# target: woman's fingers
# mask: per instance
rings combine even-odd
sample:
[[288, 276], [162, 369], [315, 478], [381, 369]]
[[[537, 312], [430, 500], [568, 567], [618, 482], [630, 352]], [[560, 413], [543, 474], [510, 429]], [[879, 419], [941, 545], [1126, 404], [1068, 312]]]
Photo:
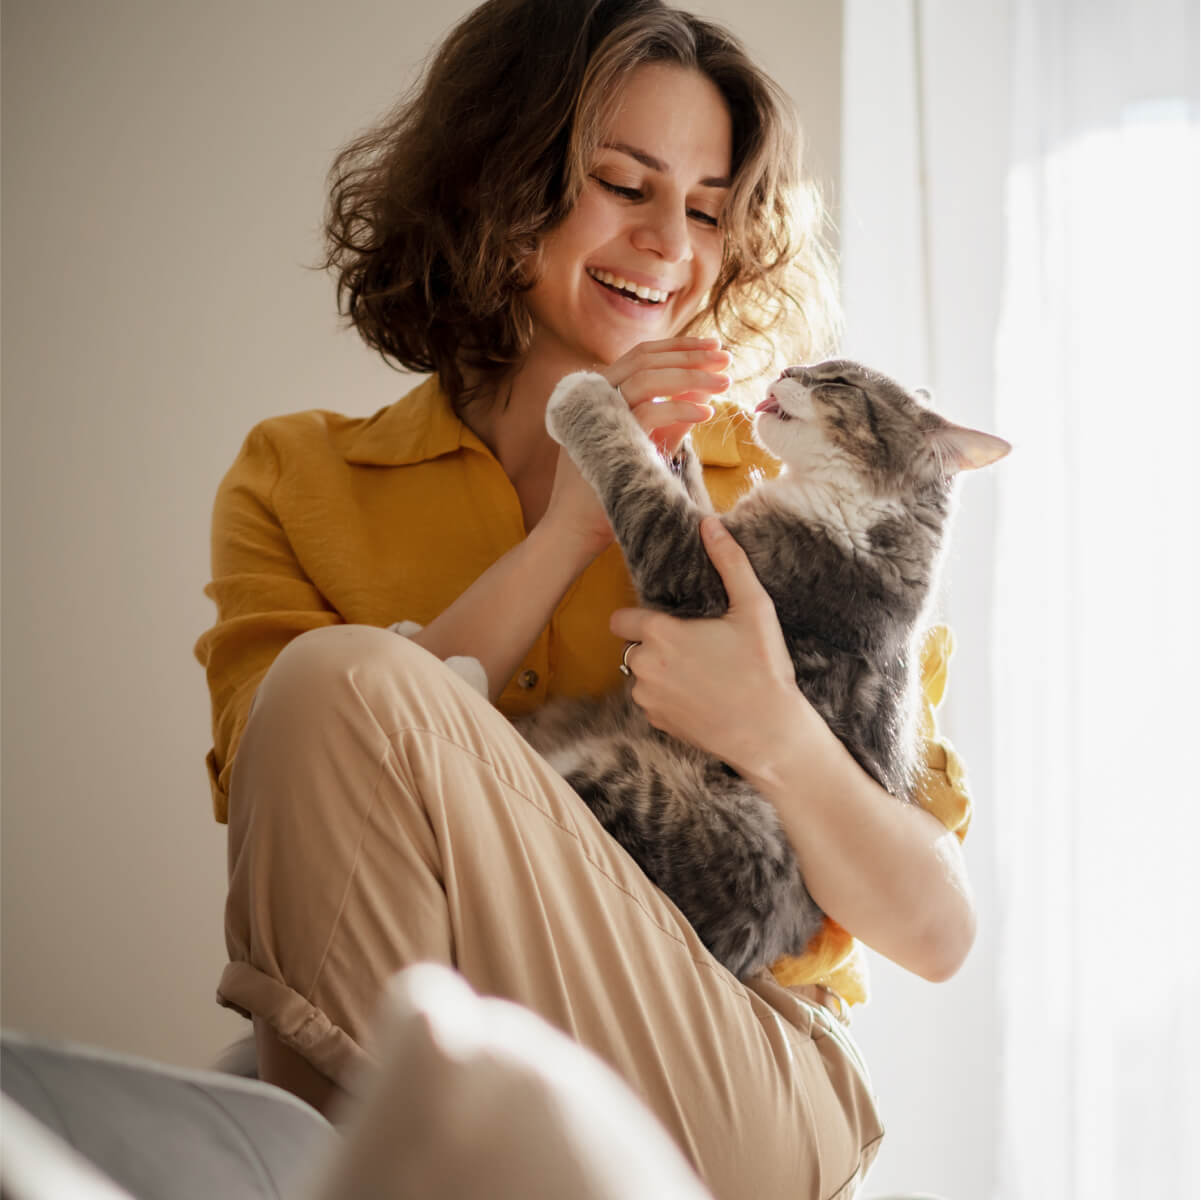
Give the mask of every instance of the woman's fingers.
[[662, 353], [671, 353], [681, 351], [701, 354], [721, 350], [721, 343], [718, 337], [711, 335], [706, 337], [683, 336], [640, 343], [623, 355], [617, 362], [629, 362]]
[[684, 393], [697, 392], [707, 394], [718, 394], [727, 390], [730, 384], [729, 376], [715, 371], [691, 368], [670, 367], [638, 371], [617, 385], [627, 403], [633, 408], [653, 399], [664, 397], [677, 397]]
[[714, 411], [702, 393], [683, 393], [665, 402], [648, 402], [633, 410], [633, 414], [661, 452], [668, 457], [674, 457], [684, 439], [696, 424], [710, 418]]
[[649, 430], [649, 437], [660, 453], [667, 458], [674, 458], [678, 452], [683, 441], [697, 422], [693, 421], [679, 422]]
[[662, 451], [673, 455], [692, 426], [711, 417], [713, 410], [707, 399], [728, 389], [731, 381], [725, 373], [732, 360], [716, 337], [680, 337], [638, 344], [602, 373], [612, 386], [618, 389], [642, 427]]
[[633, 408], [633, 414], [645, 432], [649, 433], [677, 424], [682, 424], [687, 427], [708, 419], [714, 411], [708, 404], [680, 399], [655, 402], [647, 401]]
[[606, 379], [621, 391], [631, 408], [657, 397], [672, 397], [688, 391], [697, 391], [711, 394], [723, 391], [729, 386], [729, 377], [721, 373], [730, 365], [731, 357], [716, 338], [682, 338], [641, 344], [623, 356], [603, 372]]

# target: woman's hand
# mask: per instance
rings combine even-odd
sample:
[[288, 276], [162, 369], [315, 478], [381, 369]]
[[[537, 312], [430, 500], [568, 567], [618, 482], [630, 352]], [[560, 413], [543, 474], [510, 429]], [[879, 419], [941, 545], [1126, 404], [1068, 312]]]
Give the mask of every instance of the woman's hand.
[[[730, 378], [722, 373], [732, 360], [717, 338], [678, 338], [639, 344], [601, 373], [621, 394], [644, 430], [664, 454], [674, 455], [691, 427], [713, 415], [703, 397], [727, 390]], [[601, 504], [566, 452], [560, 447], [552, 489], [545, 516], [547, 530], [558, 530], [561, 537], [577, 547], [585, 564], [603, 550], [614, 538]]]
[[744, 774], [755, 774], [788, 741], [799, 717], [820, 720], [797, 687], [794, 670], [772, 602], [741, 547], [716, 517], [707, 517], [701, 527], [707, 551], [724, 583], [731, 606], [722, 618], [704, 620], [683, 619], [645, 609], [620, 609], [611, 616], [610, 629], [616, 636], [641, 643], [628, 652], [627, 661], [635, 677], [631, 698], [644, 710], [651, 724], [720, 758]]
[[724, 372], [731, 362], [730, 354], [722, 349], [719, 338], [678, 337], [654, 342], [640, 343], [601, 373], [622, 395], [643, 428], [664, 454], [674, 455], [692, 426], [709, 418], [713, 410], [705, 401], [705, 396], [725, 392], [731, 381]]

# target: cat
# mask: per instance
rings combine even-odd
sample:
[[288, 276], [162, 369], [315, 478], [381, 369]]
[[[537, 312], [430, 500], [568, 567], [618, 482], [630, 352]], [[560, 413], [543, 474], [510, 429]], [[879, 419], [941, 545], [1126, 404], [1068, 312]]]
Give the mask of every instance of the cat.
[[[989, 465], [1009, 452], [1008, 442], [946, 421], [891, 379], [847, 359], [787, 368], [755, 409], [754, 436], [783, 465], [777, 477], [757, 484], [720, 518], [744, 550], [773, 601], [801, 690], [862, 767], [899, 801], [912, 802], [916, 774], [918, 693], [917, 633], [933, 587], [958, 471]], [[726, 763], [651, 726], [625, 688], [600, 699], [558, 699], [514, 723], [521, 734], [573, 787], [607, 830], [684, 914], [712, 954], [735, 975], [745, 979], [785, 954], [800, 954], [824, 923], [773, 806]], [[579, 372], [560, 380], [547, 405], [546, 426], [602, 500], [642, 604], [684, 618], [718, 617], [729, 607], [725, 589], [701, 542], [700, 520], [713, 511], [688, 438], [670, 465], [658, 454], [617, 390], [597, 373]]]

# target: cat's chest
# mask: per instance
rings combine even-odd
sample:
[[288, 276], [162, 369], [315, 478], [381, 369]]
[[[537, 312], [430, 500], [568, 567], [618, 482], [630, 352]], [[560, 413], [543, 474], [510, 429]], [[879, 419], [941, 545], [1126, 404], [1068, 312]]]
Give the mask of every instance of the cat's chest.
[[893, 527], [905, 517], [905, 508], [901, 501], [864, 495], [849, 487], [807, 483], [803, 481], [781, 481], [779, 485], [764, 489], [761, 506], [764, 516], [772, 514], [785, 523], [791, 522], [825, 538], [848, 554], [876, 555], [884, 539], [881, 530]]

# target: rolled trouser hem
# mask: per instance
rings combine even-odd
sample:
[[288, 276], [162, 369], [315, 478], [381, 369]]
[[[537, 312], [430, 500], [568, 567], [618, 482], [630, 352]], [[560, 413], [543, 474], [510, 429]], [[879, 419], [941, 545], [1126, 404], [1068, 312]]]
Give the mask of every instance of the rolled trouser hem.
[[321, 1073], [344, 1089], [372, 1065], [372, 1059], [347, 1032], [332, 1022], [326, 1014], [289, 986], [246, 962], [230, 962], [225, 966], [217, 990], [217, 1002], [248, 1017], [260, 1019], [268, 1025], [282, 1043], [298, 1052]]

